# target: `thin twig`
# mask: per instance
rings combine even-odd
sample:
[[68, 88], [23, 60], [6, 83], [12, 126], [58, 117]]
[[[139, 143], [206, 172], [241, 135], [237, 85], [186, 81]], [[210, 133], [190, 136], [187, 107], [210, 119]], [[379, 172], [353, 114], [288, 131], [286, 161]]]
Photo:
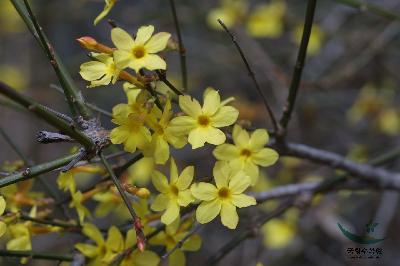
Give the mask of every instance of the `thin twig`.
[[181, 91], [174, 86], [166, 77], [166, 72], [162, 71], [156, 71], [157, 74], [160, 80], [170, 88], [175, 94], [179, 96], [180, 95], [184, 95]]
[[177, 14], [174, 0], [169, 0], [170, 5], [177, 34], [178, 38], [179, 51], [180, 57], [180, 63], [182, 78], [182, 82], [184, 91], [187, 91], [188, 89], [187, 67], [186, 62], [186, 49], [185, 49], [182, 37], [179, 23]]
[[167, 259], [170, 255], [178, 249], [182, 247], [185, 242], [194, 234], [201, 228], [201, 224], [196, 223], [194, 227], [179, 241], [178, 242], [173, 248], [163, 255], [161, 257], [162, 261], [163, 260]]
[[276, 209], [271, 212], [266, 214], [258, 219], [256, 223], [252, 226], [246, 230], [242, 232], [236, 236], [230, 241], [207, 259], [207, 261], [202, 265], [215, 265], [231, 251], [237, 247], [245, 240], [256, 235], [257, 232], [260, 227], [270, 220], [282, 214], [287, 210], [293, 205], [293, 200], [287, 200], [279, 205]]
[[245, 65], [249, 75], [254, 83], [255, 87], [262, 99], [265, 107], [267, 111], [273, 125], [274, 130], [277, 134], [280, 130], [279, 131], [279, 126], [270, 106], [266, 98], [263, 93], [259, 84], [256, 78], [255, 74], [250, 65], [244, 53], [236, 39], [236, 38], [233, 34], [227, 27], [219, 18], [218, 21], [223, 28], [228, 34], [231, 38], [236, 48], [239, 53], [241, 58]]
[[400, 15], [397, 13], [391, 12], [391, 11], [374, 4], [366, 3], [365, 1], [351, 0], [335, 0], [335, 1], [351, 7], [357, 8], [361, 11], [368, 11], [384, 18], [392, 20], [400, 20]]
[[291, 83], [290, 85], [289, 92], [280, 122], [280, 124], [283, 130], [281, 133], [281, 137], [285, 133], [286, 129], [291, 117], [294, 107], [296, 100], [298, 90], [300, 85], [302, 74], [303, 69], [305, 62], [309, 40], [311, 34], [314, 16], [315, 11], [316, 7], [316, 0], [308, 0], [307, 7], [302, 37], [294, 70]]

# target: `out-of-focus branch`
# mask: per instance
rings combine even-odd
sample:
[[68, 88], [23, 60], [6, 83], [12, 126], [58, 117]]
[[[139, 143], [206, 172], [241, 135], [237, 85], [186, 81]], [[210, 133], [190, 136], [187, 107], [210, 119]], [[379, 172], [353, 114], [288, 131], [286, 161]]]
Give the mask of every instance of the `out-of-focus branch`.
[[4, 250], [0, 250], [0, 257], [27, 257], [35, 259], [53, 260], [60, 261], [72, 261], [72, 258], [73, 259], [71, 255], [47, 253], [43, 252], [27, 251], [20, 251]]
[[335, 0], [335, 1], [358, 9], [361, 11], [367, 11], [390, 20], [400, 20], [400, 15], [397, 13], [392, 12], [388, 10], [377, 5], [371, 4], [364, 1], [354, 0]]
[[297, 97], [297, 93], [300, 85], [302, 74], [303, 68], [305, 64], [307, 49], [312, 29], [312, 28], [316, 6], [316, 0], [308, 0], [302, 37], [294, 70], [291, 83], [289, 88], [289, 92], [280, 122], [280, 124], [283, 130], [280, 136], [284, 134], [291, 117]]
[[250, 65], [244, 53], [232, 32], [230, 32], [226, 25], [219, 18], [218, 21], [224, 30], [227, 32], [239, 53], [241, 58], [245, 65], [249, 75], [251, 78], [254, 84], [257, 91], [261, 97], [263, 101], [265, 107], [270, 118], [274, 128], [274, 132], [278, 133], [280, 130], [279, 126], [270, 106], [266, 98], [263, 93], [259, 84], [256, 78], [255, 74]]
[[252, 237], [256, 236], [258, 230], [263, 225], [270, 220], [281, 215], [293, 205], [292, 199], [285, 201], [279, 205], [276, 209], [262, 216], [250, 227], [246, 230], [242, 232], [235, 237], [225, 245], [222, 247], [215, 253], [208, 258], [204, 265], [215, 265], [230, 252], [241, 244], [245, 240]]

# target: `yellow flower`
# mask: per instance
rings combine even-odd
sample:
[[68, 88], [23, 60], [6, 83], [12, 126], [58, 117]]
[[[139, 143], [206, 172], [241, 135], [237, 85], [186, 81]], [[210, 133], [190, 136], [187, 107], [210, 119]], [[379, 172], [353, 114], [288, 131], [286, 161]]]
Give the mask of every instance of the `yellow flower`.
[[12, 239], [8, 241], [6, 246], [8, 251], [9, 250], [18, 250], [16, 251], [30, 250], [32, 249], [31, 240], [31, 235], [29, 231], [28, 227], [26, 223], [20, 223], [12, 225], [11, 224], [8, 228], [11, 235]]
[[107, 240], [104, 240], [103, 236], [99, 229], [95, 225], [90, 223], [84, 224], [82, 232], [88, 237], [94, 241], [96, 245], [87, 244], [81, 243], [76, 244], [75, 247], [77, 249], [86, 257], [90, 258], [90, 263], [87, 265], [94, 265], [92, 266], [103, 265], [109, 265], [116, 255], [124, 250], [124, 240], [122, 235], [116, 226], [111, 226], [108, 231]]
[[155, 54], [163, 50], [164, 50], [171, 35], [169, 33], [163, 32], [158, 33], [153, 36], [152, 35], [154, 31], [154, 26], [150, 25], [147, 26], [143, 26], [138, 29], [135, 40], [125, 31], [120, 28], [114, 28], [111, 32], [111, 38], [117, 49], [114, 53], [114, 59], [119, 69], [123, 69], [127, 67], [134, 69], [137, 73], [142, 67], [151, 70], [161, 69], [166, 70], [166, 62], [159, 56]]
[[110, 12], [114, 5], [116, 1], [117, 0], [105, 0], [105, 5], [103, 11], [96, 17], [94, 21], [94, 25], [95, 25], [101, 20]]
[[170, 224], [179, 217], [180, 206], [185, 207], [189, 205], [194, 200], [189, 189], [189, 187], [193, 179], [194, 171], [194, 167], [190, 166], [186, 167], [179, 176], [177, 167], [173, 158], [171, 156], [170, 173], [170, 179], [169, 184], [167, 178], [163, 174], [158, 171], [154, 171], [152, 177], [152, 182], [155, 187], [162, 194], [158, 194], [151, 206], [151, 209], [155, 211], [161, 211], [166, 210], [161, 217], [161, 221], [165, 224]]
[[282, 33], [284, 28], [284, 23], [283, 18], [286, 9], [286, 5], [284, 1], [280, 0], [275, 0], [267, 4], [263, 4], [256, 7], [254, 11], [250, 14], [246, 24], [247, 30], [251, 36], [256, 37], [266, 37], [275, 38], [279, 37]]
[[[148, 116], [146, 121], [150, 128], [154, 131], [151, 142], [151, 146], [153, 146], [153, 154], [156, 164], [164, 164], [168, 160], [170, 155], [169, 148], [169, 144], [173, 145], [177, 149], [181, 148], [185, 145], [187, 141], [185, 137], [181, 136], [177, 136], [171, 133], [167, 128], [170, 122], [172, 115], [171, 107], [171, 103], [168, 99], [163, 109], [162, 115], [157, 106], [154, 106], [152, 111]], [[159, 120], [157, 119], [159, 116]]]
[[239, 0], [222, 0], [217, 8], [211, 9], [207, 17], [207, 21], [210, 27], [217, 30], [222, 30], [222, 26], [218, 23], [217, 19], [221, 19], [228, 28], [229, 28], [240, 22], [245, 17], [248, 7], [247, 1]]
[[97, 53], [91, 53], [92, 57], [93, 57], [99, 61], [91, 61], [83, 63], [80, 67], [80, 74], [82, 78], [92, 83], [87, 87], [94, 87], [102, 85], [108, 85], [111, 81], [113, 85], [118, 80], [119, 74], [121, 70], [117, 68], [114, 62], [113, 57], [107, 54]]
[[[120, 265], [121, 266], [156, 266], [160, 263], [160, 259], [157, 254], [153, 252], [148, 250], [143, 250], [145, 251], [141, 252], [137, 249], [134, 250], [134, 251], [125, 256]], [[127, 232], [127, 233], [125, 241], [124, 248], [125, 249], [133, 247], [136, 243], [136, 234], [135, 230], [131, 229]]]
[[197, 199], [203, 201], [198, 207], [196, 211], [196, 218], [198, 222], [202, 224], [210, 222], [220, 213], [222, 224], [231, 229], [236, 229], [239, 219], [236, 209], [236, 207], [241, 208], [257, 204], [255, 198], [244, 194], [243, 193], [249, 186], [251, 182], [250, 177], [246, 175], [243, 171], [233, 172], [229, 165], [224, 162], [217, 162], [214, 167], [213, 171], [216, 187], [212, 184], [203, 182], [198, 183], [191, 186], [192, 195]]
[[[150, 245], [160, 245], [166, 247], [167, 252], [171, 250], [189, 233], [188, 230], [192, 224], [192, 220], [181, 224], [178, 218], [173, 223], [167, 226], [165, 230], [161, 232], [149, 240]], [[168, 265], [173, 266], [182, 266], [186, 265], [186, 260], [185, 255], [183, 251], [196, 251], [200, 249], [202, 242], [201, 237], [197, 234], [193, 234], [185, 241], [181, 247], [172, 252], [168, 258]]]
[[201, 107], [199, 102], [187, 95], [179, 97], [179, 106], [188, 116], [180, 116], [171, 120], [168, 130], [173, 134], [180, 136], [188, 134], [188, 141], [192, 146], [192, 150], [203, 146], [207, 142], [214, 145], [222, 144], [226, 139], [225, 135], [219, 128], [231, 125], [237, 120], [239, 113], [234, 107], [224, 105], [231, 100], [231, 98], [221, 102], [219, 92], [210, 88], [205, 91], [203, 96], [204, 100], [203, 107]]
[[110, 139], [113, 144], [124, 144], [124, 149], [129, 152], [135, 152], [137, 148], [143, 149], [146, 144], [151, 141], [151, 133], [144, 125], [144, 121], [147, 114], [147, 111], [144, 106], [144, 102], [140, 101], [141, 90], [136, 89], [134, 90], [127, 90], [126, 93], [128, 97], [128, 104], [118, 104], [113, 109], [113, 116], [112, 123], [119, 125], [110, 132]]
[[91, 215], [89, 210], [82, 204], [83, 196], [81, 192], [79, 191], [75, 192], [71, 192], [72, 201], [70, 202], [69, 207], [71, 208], [75, 208], [77, 212], [80, 222], [81, 223], [83, 223], [85, 217], [88, 216], [90, 217]]
[[234, 171], [243, 170], [252, 179], [251, 185], [254, 185], [257, 181], [259, 174], [258, 165], [266, 167], [275, 163], [279, 156], [277, 152], [272, 149], [263, 147], [268, 143], [268, 132], [264, 129], [257, 129], [249, 136], [248, 132], [240, 127], [241, 126], [235, 124], [232, 135], [234, 144], [223, 144], [216, 147], [213, 152], [214, 156], [219, 160], [228, 161], [231, 167]]
[[[6, 202], [3, 196], [0, 196], [0, 216], [3, 215], [4, 212], [6, 207]], [[1, 221], [0, 222], [0, 237], [2, 237], [5, 233], [7, 229], [7, 226], [5, 222]]]

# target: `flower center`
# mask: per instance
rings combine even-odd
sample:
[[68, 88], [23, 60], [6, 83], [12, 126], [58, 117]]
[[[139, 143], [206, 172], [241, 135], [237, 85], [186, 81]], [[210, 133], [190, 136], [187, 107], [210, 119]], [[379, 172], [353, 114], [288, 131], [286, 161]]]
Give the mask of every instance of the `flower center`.
[[248, 149], [242, 149], [240, 153], [240, 155], [246, 157], [250, 157], [251, 155], [251, 151]]
[[179, 189], [176, 187], [178, 186], [172, 185], [171, 184], [170, 189], [171, 193], [175, 196], [178, 196], [179, 194]]
[[204, 127], [206, 127], [210, 124], [210, 120], [208, 116], [202, 115], [201, 114], [198, 118], [198, 124]]
[[224, 187], [220, 189], [219, 188], [218, 194], [219, 198], [224, 199], [228, 198], [230, 195], [230, 190], [228, 188]]
[[139, 59], [144, 57], [145, 55], [145, 50], [143, 46], [138, 46], [133, 49], [133, 54], [135, 58]]

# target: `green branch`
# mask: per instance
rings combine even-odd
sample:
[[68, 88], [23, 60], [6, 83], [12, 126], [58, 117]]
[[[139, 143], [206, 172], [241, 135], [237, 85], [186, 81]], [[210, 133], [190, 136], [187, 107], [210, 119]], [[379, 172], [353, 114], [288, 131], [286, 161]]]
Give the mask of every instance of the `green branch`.
[[72, 154], [74, 155], [69, 155], [50, 162], [48, 162], [41, 164], [28, 168], [27, 168], [23, 171], [10, 175], [0, 179], [0, 188], [3, 187], [22, 181], [30, 179], [42, 174], [46, 173], [63, 166], [66, 165], [79, 155], [80, 154]]
[[0, 250], [0, 257], [29, 257], [35, 259], [55, 260], [60, 261], [72, 261], [74, 256], [70, 255], [65, 255], [49, 253], [42, 252], [28, 251], [20, 251], [4, 250]]
[[367, 11], [391, 20], [400, 20], [400, 15], [397, 13], [392, 12], [377, 5], [366, 3], [364, 1], [352, 0], [334, 0], [345, 5], [357, 8], [362, 11]]
[[67, 101], [70, 109], [74, 117], [80, 115], [86, 119], [90, 118], [91, 114], [90, 110], [86, 106], [83, 98], [81, 94], [76, 87], [73, 81], [71, 76], [65, 67], [60, 58], [56, 53], [42, 29], [37, 20], [31, 9], [27, 0], [24, 0], [25, 6], [22, 5], [21, 1], [15, 0], [10, 0], [19, 14], [25, 23], [29, 30], [33, 35], [47, 56], [58, 78], [66, 96]]
[[313, 22], [316, 5], [317, 0], [309, 0], [307, 6], [306, 14], [303, 31], [302, 37], [294, 70], [285, 107], [280, 122], [283, 130], [282, 134], [284, 134], [291, 117], [297, 96], [297, 93], [300, 85], [302, 73], [305, 62], [307, 51], [307, 49], [312, 29]]
[[90, 140], [87, 136], [65, 121], [56, 116], [54, 113], [48, 111], [47, 108], [28, 97], [21, 94], [4, 83], [0, 82], [0, 93], [23, 106], [27, 109], [34, 113], [45, 121], [58, 129], [65, 134], [76, 140], [90, 150], [94, 145], [91, 139]]

